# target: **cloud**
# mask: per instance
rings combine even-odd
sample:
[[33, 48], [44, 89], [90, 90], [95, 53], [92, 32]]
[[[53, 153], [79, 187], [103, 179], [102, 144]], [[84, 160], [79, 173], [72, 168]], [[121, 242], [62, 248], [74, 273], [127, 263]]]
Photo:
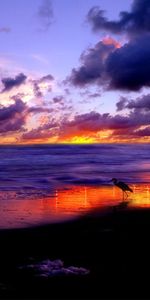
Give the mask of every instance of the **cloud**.
[[57, 133], [58, 124], [52, 120], [42, 125], [37, 127], [37, 128], [30, 130], [29, 131], [22, 134], [21, 139], [21, 140], [25, 141], [32, 140], [42, 140], [42, 141], [46, 139], [55, 138], [55, 137]]
[[1, 78], [3, 79], [1, 80], [4, 86], [3, 91], [2, 89], [2, 93], [6, 92], [11, 90], [12, 88], [17, 87], [24, 83], [27, 77], [22, 73], [19, 74], [15, 76], [17, 77], [13, 78], [9, 77], [5, 78]]
[[[44, 95], [43, 93], [46, 89], [49, 93], [50, 92], [52, 88], [51, 85], [51, 81], [55, 80], [54, 79], [54, 77], [50, 74], [47, 75], [42, 77], [38, 79], [31, 80], [31, 81], [33, 85], [34, 96], [38, 98], [43, 97]], [[43, 92], [42, 91], [43, 89]]]
[[52, 99], [54, 103], [64, 104], [62, 103], [64, 103], [64, 99], [63, 96], [56, 96], [58, 97], [53, 97], [53, 99]]
[[94, 98], [100, 98], [101, 96], [101, 94], [99, 93], [92, 93], [88, 95], [88, 97], [93, 99]]
[[89, 48], [80, 55], [80, 67], [72, 69], [71, 75], [67, 78], [66, 82], [70, 83], [77, 87], [84, 87], [87, 85], [91, 85], [95, 84], [108, 90], [114, 90], [137, 91], [144, 87], [150, 87], [150, 0], [134, 0], [130, 12], [121, 12], [119, 21], [109, 21], [104, 16], [104, 11], [97, 7], [93, 7], [88, 13], [88, 20], [92, 25], [94, 30], [104, 30], [113, 33], [128, 33], [128, 40], [125, 44], [121, 45], [115, 40], [110, 37], [104, 39], [98, 43], [93, 48]]
[[117, 111], [119, 111], [123, 110], [126, 106], [127, 101], [128, 101], [125, 97], [121, 97], [119, 101], [116, 103]]
[[85, 51], [81, 54], [80, 58], [82, 65], [77, 69], [73, 69], [70, 77], [67, 78], [67, 81], [70, 81], [73, 85], [81, 87], [83, 87], [87, 84], [90, 84], [99, 82], [103, 80], [103, 76], [105, 71], [105, 62], [107, 58], [110, 54], [112, 52], [116, 49], [116, 41], [112, 39], [107, 44], [105, 39], [96, 44], [94, 48], [90, 48]]
[[21, 137], [21, 140], [39, 140], [43, 139], [41, 140], [45, 139], [44, 140], [48, 138], [50, 138], [50, 132], [43, 131], [39, 131], [39, 129], [33, 129], [28, 132], [24, 133], [23, 134]]
[[38, 13], [37, 13], [39, 20], [41, 24], [41, 28], [40, 29], [45, 31], [48, 30], [53, 22], [53, 12], [52, 5], [50, 0], [42, 0], [41, 4], [38, 9]]
[[149, 126], [144, 129], [137, 130], [135, 134], [137, 137], [150, 137], [150, 126]]
[[134, 91], [141, 89], [143, 86], [148, 87], [150, 86], [150, 35], [146, 36], [142, 36], [126, 44], [122, 47], [110, 54], [106, 61], [105, 67], [105, 71], [107, 75], [109, 82], [109, 88], [112, 89], [133, 90]]
[[124, 97], [121, 97], [121, 99], [116, 104], [118, 112], [120, 109], [120, 111], [126, 108], [129, 109], [134, 109], [134, 111], [138, 111], [149, 112], [150, 110], [150, 94], [146, 94], [148, 95], [144, 95], [133, 100], [129, 100]]
[[27, 108], [26, 104], [22, 101], [18, 99], [18, 100], [15, 101], [15, 103], [7, 107], [0, 107], [0, 134], [5, 134], [3, 133], [9, 132], [21, 130], [25, 124], [26, 120], [27, 112]]
[[137, 100], [132, 100], [128, 101], [128, 105], [127, 103], [126, 108], [131, 109], [142, 110], [146, 111], [150, 111], [150, 94], [146, 95], [143, 95], [143, 96], [136, 99]]
[[38, 98], [43, 97], [43, 93], [42, 93], [38, 84], [36, 81], [34, 81], [33, 86], [34, 96]]
[[[10, 106], [0, 106], [0, 133], [1, 135], [5, 134], [9, 134], [9, 132], [21, 131], [25, 131], [25, 127], [27, 123], [27, 118], [30, 116], [34, 116], [38, 114], [45, 113], [50, 114], [51, 110], [52, 109], [41, 106], [30, 106], [30, 107], [20, 99], [19, 98], [19, 93], [17, 97], [13, 97], [14, 103], [9, 105]], [[40, 130], [44, 130], [45, 129], [50, 128], [50, 124], [44, 124], [40, 129]], [[52, 128], [52, 123], [51, 126]]]
[[[135, 109], [130, 111], [128, 115], [124, 116], [118, 114], [114, 116], [108, 113], [101, 114], [94, 111], [89, 113], [76, 115], [72, 120], [68, 120], [68, 118], [65, 118], [58, 122], [48, 117], [43, 125], [41, 121], [41, 125], [35, 128], [23, 133], [19, 141], [31, 141], [38, 142], [49, 141], [56, 142], [75, 141], [79, 139], [79, 137], [82, 142], [82, 137], [87, 141], [97, 142], [104, 141], [108, 141], [108, 139], [112, 141], [117, 140], [123, 140], [121, 141], [132, 139], [145, 138], [149, 137], [150, 112], [137, 111]], [[28, 109], [28, 113], [38, 113], [42, 112], [42, 108], [38, 107], [37, 112], [35, 108]]]
[[7, 27], [0, 27], [0, 33], [3, 33], [1, 32], [6, 33], [7, 33], [11, 32], [11, 28]]
[[28, 113], [36, 114], [41, 113], [47, 113], [51, 112], [51, 109], [49, 108], [44, 107], [40, 106], [33, 106], [28, 108]]
[[46, 82], [48, 82], [54, 80], [54, 78], [51, 74], [47, 74], [49, 75], [46, 75], [40, 78], [39, 82], [41, 83]]
[[109, 21], [105, 16], [105, 11], [100, 9], [100, 7], [96, 6], [91, 8], [87, 14], [87, 18], [88, 22], [92, 25], [92, 29], [95, 31], [105, 31], [116, 34], [126, 33], [130, 36], [134, 36], [143, 34], [144, 33], [149, 33], [150, 31], [150, 1], [148, 0], [134, 0], [131, 7], [131, 11], [130, 12], [124, 11], [120, 12], [119, 19], [120, 20], [114, 21]]
[[144, 87], [150, 87], [150, 35], [143, 35], [127, 43], [121, 47], [116, 46], [115, 42], [111, 41], [108, 45], [104, 40], [95, 45], [95, 47], [89, 49], [81, 55], [81, 66], [77, 69], [73, 69], [70, 76], [66, 80], [71, 83], [75, 86], [84, 87], [88, 84], [98, 84], [99, 86], [103, 86], [109, 90], [122, 90], [137, 91]]
[[89, 113], [75, 116], [73, 120], [71, 121], [64, 120], [61, 125], [59, 131], [59, 138], [61, 139], [65, 139], [69, 137], [85, 135], [86, 137], [87, 135], [91, 136], [96, 133], [108, 130], [113, 132], [113, 136], [118, 136], [118, 134], [122, 140], [130, 131], [134, 132], [136, 130], [140, 129], [141, 126], [148, 126], [150, 123], [150, 112], [146, 113], [142, 113], [141, 111], [138, 112], [134, 110], [130, 112], [127, 116], [123, 116], [118, 114], [114, 116], [111, 116], [111, 115], [107, 113], [101, 114], [98, 113], [93, 111]]

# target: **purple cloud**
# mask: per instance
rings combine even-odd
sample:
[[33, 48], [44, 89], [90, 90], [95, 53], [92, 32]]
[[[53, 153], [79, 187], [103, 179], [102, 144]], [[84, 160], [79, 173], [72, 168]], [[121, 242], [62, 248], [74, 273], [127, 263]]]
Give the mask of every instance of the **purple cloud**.
[[[54, 80], [54, 77], [50, 74], [49, 74], [47, 75], [35, 80], [31, 80], [31, 81], [33, 85], [33, 90], [35, 97], [43, 97], [43, 94], [41, 90], [39, 85], [42, 83], [52, 83], [50, 82]], [[47, 89], [50, 93], [51, 89], [52, 89], [50, 84], [49, 84]]]
[[52, 99], [54, 103], [64, 104], [62, 103], [64, 103], [64, 99], [63, 96], [56, 96], [58, 97], [53, 97], [53, 99]]
[[6, 33], [12, 32], [10, 31], [12, 30], [8, 27], [1, 27], [0, 29], [0, 33], [3, 33], [1, 32]]
[[85, 85], [96, 84], [107, 87], [108, 90], [124, 90], [135, 91], [139, 90], [143, 87], [150, 87], [150, 35], [146, 36], [142, 36], [133, 40], [121, 47], [116, 48], [115, 43], [110, 41], [110, 43], [105, 43], [105, 41], [101, 41], [94, 47], [89, 49], [81, 55], [81, 66], [77, 69], [73, 69], [71, 75], [66, 80], [75, 86], [85, 87]]
[[47, 113], [51, 112], [51, 109], [49, 108], [47, 108], [39, 106], [32, 106], [34, 107], [29, 107], [28, 109], [28, 113], [36, 114], [41, 113], [46, 113], [47, 111]]
[[136, 98], [138, 99], [130, 100], [126, 99], [125, 97], [121, 97], [121, 99], [116, 104], [118, 112], [120, 109], [120, 111], [124, 109], [125, 108], [129, 109], [133, 109], [137, 111], [149, 112], [150, 110], [150, 94], [149, 94]]
[[21, 138], [23, 140], [34, 140], [47, 139], [53, 137], [57, 132], [58, 124], [52, 120], [51, 122], [48, 122], [43, 125], [40, 126], [25, 133], [24, 132]]
[[46, 82], [48, 82], [54, 80], [54, 78], [51, 74], [47, 74], [49, 75], [46, 75], [40, 78], [39, 82], [41, 83]]
[[143, 129], [136, 131], [135, 135], [136, 133], [136, 136], [140, 137], [144, 137], [145, 135], [145, 137], [150, 136], [150, 126], [148, 127], [147, 127], [144, 129]]
[[3, 107], [3, 105], [0, 109], [0, 134], [3, 134], [7, 132], [17, 131], [22, 129], [25, 124], [26, 120], [27, 112], [27, 107], [25, 103], [24, 103], [19, 99], [15, 101], [15, 103], [7, 107]]
[[131, 109], [142, 110], [146, 111], [150, 111], [150, 94], [148, 94], [136, 99], [137, 100], [132, 100], [128, 101], [128, 105], [127, 103], [126, 108]]
[[126, 104], [128, 101], [125, 97], [121, 97], [119, 101], [116, 103], [117, 111], [119, 111], [123, 110], [126, 106]]
[[73, 69], [70, 77], [66, 79], [72, 83], [72, 84], [76, 86], [83, 87], [87, 84], [97, 83], [98, 82], [103, 81], [103, 77], [105, 70], [105, 62], [107, 58], [110, 54], [112, 52], [115, 50], [115, 45], [113, 42], [109, 44], [106, 44], [105, 41], [100, 41], [100, 42], [96, 44], [94, 48], [91, 48], [86, 51], [82, 53], [80, 58], [82, 65], [77, 69]]
[[87, 96], [90, 98], [100, 98], [101, 96], [101, 94], [99, 93], [92, 93]]
[[106, 61], [105, 66], [105, 72], [107, 76], [109, 83], [109, 89], [135, 90], [134, 91], [141, 89], [143, 86], [148, 87], [150, 86], [150, 36], [143, 36], [132, 41], [120, 48], [115, 50], [114, 52], [110, 54]]
[[18, 74], [15, 78], [8, 77], [6, 78], [2, 78], [2, 80], [1, 80], [4, 86], [3, 91], [2, 89], [2, 93], [5, 92], [10, 91], [12, 88], [17, 87], [24, 83], [27, 77], [22, 73]]
[[52, 5], [50, 0], [42, 0], [41, 4], [38, 9], [38, 13], [37, 13], [39, 20], [41, 24], [41, 30], [45, 30], [44, 31], [48, 30], [51, 25], [53, 22], [53, 17], [54, 19]]
[[33, 89], [35, 97], [39, 98], [42, 97], [43, 97], [43, 93], [42, 93], [40, 88], [37, 82], [35, 80], [33, 83]]
[[112, 33], [118, 34], [122, 33], [126, 33], [131, 36], [140, 35], [144, 33], [149, 33], [150, 31], [150, 1], [148, 0], [134, 0], [131, 7], [131, 11], [130, 12], [124, 11], [120, 12], [119, 20], [115, 21], [110, 21], [104, 16], [105, 11], [100, 9], [98, 6], [92, 7], [89, 11], [87, 15], [87, 19], [90, 23], [92, 25], [92, 29], [95, 31], [106, 31]]
[[88, 132], [97, 132], [103, 130], [112, 130], [116, 133], [115, 134], [120, 132], [126, 134], [129, 132], [127, 131], [132, 131], [136, 130], [141, 126], [146, 126], [150, 124], [150, 113], [142, 113], [141, 111], [137, 112], [138, 111], [132, 111], [126, 116], [118, 115], [112, 116], [108, 113], [100, 114], [94, 111], [89, 113], [75, 116], [73, 120], [71, 121], [66, 121], [62, 122], [61, 126], [59, 131], [60, 137], [64, 137], [68, 135], [74, 135], [79, 134], [84, 132], [85, 134]]

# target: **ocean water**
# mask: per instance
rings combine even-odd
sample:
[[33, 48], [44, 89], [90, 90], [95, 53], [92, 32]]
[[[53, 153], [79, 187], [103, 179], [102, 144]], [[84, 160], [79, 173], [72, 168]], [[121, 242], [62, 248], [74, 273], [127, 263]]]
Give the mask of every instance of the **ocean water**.
[[37, 192], [42, 189], [46, 193], [50, 193], [58, 187], [63, 186], [67, 186], [71, 184], [80, 185], [109, 185], [108, 181], [112, 178], [115, 177], [128, 182], [129, 183], [150, 183], [150, 144], [134, 145], [101, 145], [45, 145], [23, 146], [0, 146], [0, 189], [7, 191], [9, 190], [19, 192], [24, 191], [28, 194], [31, 190]]
[[[101, 206], [101, 203], [111, 201], [107, 204], [112, 204], [110, 194], [114, 191], [110, 180], [114, 177], [124, 181], [133, 187], [145, 186], [147, 188], [146, 193], [149, 192], [150, 176], [150, 144], [138, 144], [134, 145], [114, 144], [95, 144], [93, 145], [38, 145], [22, 146], [0, 146], [0, 214], [1, 216], [0, 227], [6, 227], [13, 226], [15, 220], [19, 224], [30, 224], [35, 222], [52, 221], [52, 219], [58, 220], [61, 215], [70, 216], [76, 212], [86, 210], [85, 199], [85, 194], [88, 201], [88, 209], [95, 205]], [[57, 201], [60, 194], [61, 200]], [[112, 202], [114, 197], [112, 193]], [[148, 198], [150, 194], [146, 194]]]

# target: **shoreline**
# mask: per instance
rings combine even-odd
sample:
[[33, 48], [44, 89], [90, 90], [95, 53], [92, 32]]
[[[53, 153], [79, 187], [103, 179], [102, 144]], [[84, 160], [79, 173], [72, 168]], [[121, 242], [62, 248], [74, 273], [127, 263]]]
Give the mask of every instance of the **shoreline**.
[[[0, 230], [1, 250], [1, 256], [0, 261], [1, 265], [0, 276], [0, 294], [1, 298], [18, 299], [77, 299], [124, 299], [138, 298], [142, 299], [150, 298], [149, 279], [148, 274], [150, 267], [150, 261], [149, 257], [150, 249], [149, 243], [150, 225], [150, 209], [136, 209], [132, 208], [128, 209], [118, 206], [116, 206], [102, 213], [95, 211], [75, 220], [61, 223], [38, 226], [30, 228]], [[58, 276], [47, 278], [36, 277], [29, 271], [20, 269], [20, 267], [31, 263], [41, 262], [46, 259], [54, 260], [58, 259], [62, 260], [66, 266], [73, 266], [86, 268], [90, 270], [90, 274], [83, 276]]]

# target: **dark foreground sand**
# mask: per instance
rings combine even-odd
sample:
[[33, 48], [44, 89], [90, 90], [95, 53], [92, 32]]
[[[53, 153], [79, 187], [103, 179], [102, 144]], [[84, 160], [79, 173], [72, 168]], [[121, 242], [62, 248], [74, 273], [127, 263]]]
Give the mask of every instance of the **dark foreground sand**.
[[[82, 218], [74, 221], [61, 224], [53, 224], [34, 228], [13, 230], [0, 230], [0, 299], [8, 298], [9, 299], [98, 299], [150, 299], [150, 209], [128, 209], [124, 206], [117, 206], [102, 213], [93, 213]], [[19, 266], [37, 262], [46, 259], [52, 260], [59, 259], [63, 260], [66, 266], [72, 266], [84, 267], [90, 270], [90, 274], [84, 276], [80, 275], [74, 276], [59, 276], [48, 278], [43, 278], [35, 276], [30, 270], [20, 269]]]

